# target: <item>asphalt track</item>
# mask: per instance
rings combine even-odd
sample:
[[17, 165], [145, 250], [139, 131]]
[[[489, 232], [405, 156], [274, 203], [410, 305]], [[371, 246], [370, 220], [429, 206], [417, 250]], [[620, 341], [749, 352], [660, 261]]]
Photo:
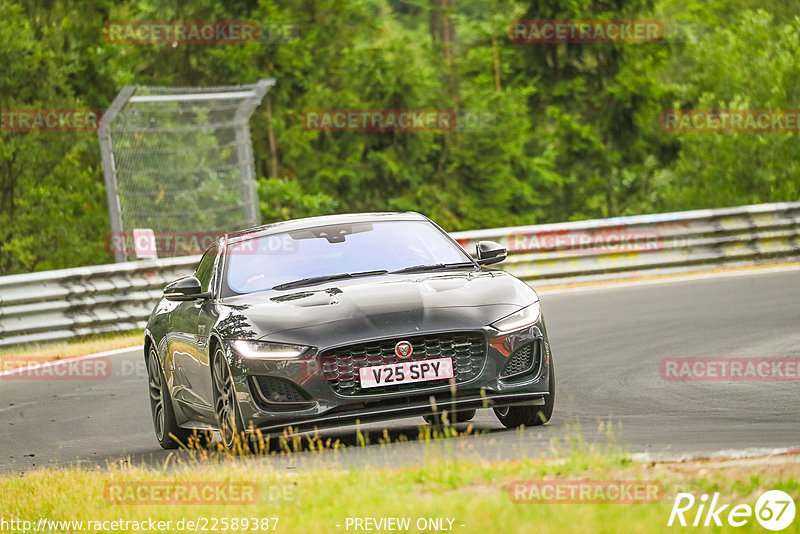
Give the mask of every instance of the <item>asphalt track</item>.
[[[321, 432], [323, 439], [339, 440], [349, 447], [339, 451], [310, 452], [259, 459], [281, 468], [327, 465], [407, 466], [442, 457], [456, 456], [487, 461], [551, 455], [554, 443], [581, 436], [586, 444], [605, 446], [608, 440], [607, 423], [619, 429], [616, 438], [629, 452], [658, 458], [695, 457], [779, 451], [800, 448], [800, 381], [664, 381], [659, 370], [663, 358], [742, 357], [800, 358], [800, 270], [752, 272], [734, 276], [662, 281], [631, 285], [613, 285], [541, 293], [558, 375], [556, 410], [549, 426], [522, 430], [504, 430], [489, 410], [481, 410], [472, 423], [475, 434], [430, 442], [416, 440], [421, 417], [361, 427], [372, 445], [358, 447], [354, 427]], [[0, 471], [26, 471], [41, 466], [80, 463], [103, 466], [116, 461], [162, 465], [169, 453], [160, 449], [154, 437], [149, 412], [145, 372], [140, 354], [133, 351], [109, 357], [113, 370], [107, 379], [86, 381], [0, 378]], [[405, 436], [409, 441], [378, 445], [386, 427], [393, 442]]]

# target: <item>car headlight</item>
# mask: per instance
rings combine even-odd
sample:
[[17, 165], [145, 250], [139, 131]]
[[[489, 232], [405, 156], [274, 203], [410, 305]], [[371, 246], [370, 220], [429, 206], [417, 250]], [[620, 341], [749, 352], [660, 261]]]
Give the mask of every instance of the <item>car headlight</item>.
[[307, 351], [309, 347], [297, 345], [267, 342], [242, 340], [237, 340], [233, 342], [233, 348], [241, 355], [246, 358], [263, 359], [294, 359], [298, 358]]
[[539, 302], [538, 301], [524, 308], [491, 324], [493, 327], [502, 332], [507, 332], [523, 328], [534, 324], [539, 320], [541, 313]]

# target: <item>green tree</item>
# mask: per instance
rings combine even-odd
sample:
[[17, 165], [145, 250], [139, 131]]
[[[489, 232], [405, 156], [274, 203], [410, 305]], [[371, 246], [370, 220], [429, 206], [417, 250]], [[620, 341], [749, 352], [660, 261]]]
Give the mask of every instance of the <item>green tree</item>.
[[[695, 30], [694, 38], [685, 42], [671, 69], [675, 98], [669, 109], [700, 110], [797, 110], [800, 93], [800, 17], [784, 21], [765, 10], [747, 10], [729, 13], [723, 26], [711, 26], [705, 10], [699, 10], [692, 16], [683, 18]], [[688, 209], [800, 199], [800, 160], [797, 149], [798, 133], [679, 133], [680, 153], [674, 164], [659, 174], [655, 207], [663, 209]]]
[[[96, 134], [65, 132], [17, 132], [1, 131], [0, 136], [0, 274], [5, 274], [103, 262], [109, 257], [104, 250], [104, 235], [108, 227], [104, 190], [99, 169], [99, 153]], [[53, 5], [48, 16], [32, 16], [20, 5], [0, 1], [0, 63], [4, 66], [0, 75], [0, 110], [71, 108], [99, 108], [91, 82], [92, 65], [87, 59], [77, 34], [70, 36], [70, 31], [83, 25], [82, 13], [63, 9], [61, 4]]]

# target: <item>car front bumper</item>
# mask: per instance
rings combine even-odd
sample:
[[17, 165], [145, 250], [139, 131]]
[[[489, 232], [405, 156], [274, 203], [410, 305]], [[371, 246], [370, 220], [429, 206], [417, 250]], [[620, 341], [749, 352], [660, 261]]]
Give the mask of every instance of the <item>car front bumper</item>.
[[[337, 347], [311, 350], [298, 360], [272, 360], [248, 359], [241, 356], [226, 342], [226, 351], [235, 385], [240, 413], [245, 428], [259, 430], [263, 433], [278, 431], [289, 426], [298, 431], [351, 424], [358, 421], [362, 423], [425, 415], [446, 410], [450, 412], [483, 408], [543, 404], [549, 388], [550, 369], [552, 361], [544, 320], [540, 318], [535, 324], [512, 332], [502, 333], [491, 327], [459, 333], [481, 333], [485, 341], [485, 356], [481, 370], [462, 383], [452, 380], [446, 385], [418, 383], [410, 390], [392, 391], [392, 387], [382, 388], [380, 394], [361, 389], [359, 394], [344, 395], [337, 393], [330, 378], [323, 370], [319, 361]], [[527, 346], [539, 351], [528, 370], [509, 376], [510, 361]], [[266, 378], [270, 384], [282, 384], [282, 391], [289, 391], [291, 398], [275, 401], [263, 386]], [[366, 343], [380, 340], [358, 340], [354, 343]], [[431, 332], [424, 335], [436, 335], [441, 333]]]

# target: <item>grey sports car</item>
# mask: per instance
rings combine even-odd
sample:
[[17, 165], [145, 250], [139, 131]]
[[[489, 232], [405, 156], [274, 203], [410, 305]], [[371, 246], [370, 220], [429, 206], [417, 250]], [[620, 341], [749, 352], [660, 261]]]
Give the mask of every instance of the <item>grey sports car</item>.
[[300, 430], [421, 415], [434, 425], [469, 421], [479, 408], [492, 408], [503, 426], [543, 425], [551, 418], [555, 394], [554, 366], [538, 296], [532, 288], [504, 271], [484, 267], [505, 260], [506, 250], [495, 242], [479, 242], [474, 258], [434, 222], [417, 213], [368, 213], [317, 217], [271, 224], [221, 236], [204, 254], [194, 274], [168, 284], [145, 329], [145, 355], [153, 420], [157, 439], [163, 448], [176, 448], [197, 433], [210, 440], [211, 431], [218, 430], [226, 447], [233, 447], [237, 436], [247, 438], [254, 432], [273, 433], [289, 426]]

